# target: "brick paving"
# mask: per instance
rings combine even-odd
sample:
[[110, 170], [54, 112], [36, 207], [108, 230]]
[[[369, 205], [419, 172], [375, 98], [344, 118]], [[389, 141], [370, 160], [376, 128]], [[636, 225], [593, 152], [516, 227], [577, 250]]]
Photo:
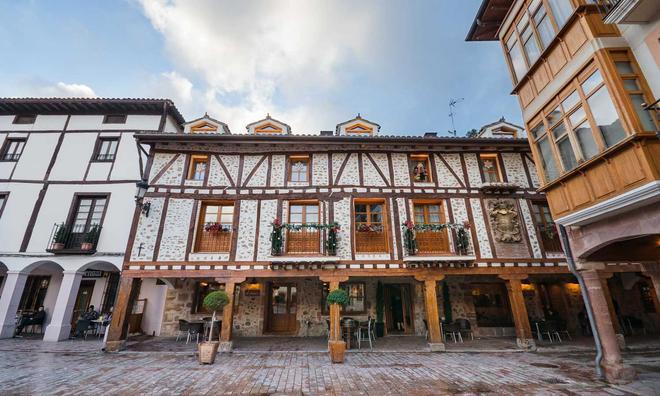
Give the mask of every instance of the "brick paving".
[[660, 394], [660, 355], [656, 352], [632, 353], [625, 355], [640, 372], [639, 380], [629, 385], [612, 387], [594, 379], [590, 354], [482, 353], [371, 352], [347, 354], [346, 364], [330, 365], [327, 353], [302, 351], [278, 352], [239, 352], [221, 355], [213, 366], [200, 366], [191, 353], [146, 352], [130, 351], [108, 354], [98, 351], [99, 341], [49, 343], [19, 340], [0, 340], [0, 394], [101, 394], [105, 395], [158, 394], [360, 394], [366, 395], [480, 393], [509, 394], [638, 394], [649, 395]]

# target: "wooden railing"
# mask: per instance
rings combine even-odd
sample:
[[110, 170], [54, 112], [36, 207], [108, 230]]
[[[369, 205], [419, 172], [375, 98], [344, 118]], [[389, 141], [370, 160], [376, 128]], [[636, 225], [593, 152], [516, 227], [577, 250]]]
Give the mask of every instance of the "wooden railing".
[[544, 251], [549, 252], [563, 252], [563, 251], [556, 227], [554, 225], [544, 226], [540, 225], [538, 228], [541, 239]]
[[213, 226], [208, 226], [208, 224], [202, 227], [199, 231], [197, 238], [195, 252], [229, 252], [231, 244], [232, 234], [232, 230], [230, 226], [225, 226], [213, 224]]
[[441, 254], [450, 253], [448, 236], [446, 230], [438, 231], [432, 231], [416, 231], [416, 237], [418, 254]]
[[371, 227], [370, 230], [362, 230], [359, 225], [355, 233], [355, 251], [359, 253], [378, 253], [387, 252], [388, 248], [387, 241], [387, 234], [382, 226], [378, 227]]
[[310, 254], [317, 255], [321, 253], [321, 244], [320, 237], [321, 233], [318, 229], [310, 228], [303, 228], [299, 230], [287, 230], [286, 243], [286, 253], [293, 255], [305, 255]]

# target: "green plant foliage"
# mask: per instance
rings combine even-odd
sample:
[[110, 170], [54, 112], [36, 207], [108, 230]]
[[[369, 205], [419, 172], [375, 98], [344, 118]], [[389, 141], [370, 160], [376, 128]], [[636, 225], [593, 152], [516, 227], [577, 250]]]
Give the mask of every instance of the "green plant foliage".
[[95, 244], [98, 240], [98, 238], [100, 233], [100, 229], [99, 225], [95, 224], [93, 224], [87, 233], [84, 238], [84, 242], [86, 243], [90, 243]]
[[223, 309], [223, 307], [229, 303], [229, 297], [225, 291], [213, 291], [206, 296], [203, 301], [203, 306], [210, 311], [214, 312]]
[[63, 223], [61, 223], [58, 228], [54, 236], [54, 242], [57, 243], [64, 243], [67, 241], [69, 234], [69, 227], [67, 226]]
[[327, 297], [327, 301], [328, 305], [337, 304], [341, 306], [345, 306], [349, 304], [350, 300], [348, 294], [345, 290], [341, 289], [337, 289], [330, 292]]

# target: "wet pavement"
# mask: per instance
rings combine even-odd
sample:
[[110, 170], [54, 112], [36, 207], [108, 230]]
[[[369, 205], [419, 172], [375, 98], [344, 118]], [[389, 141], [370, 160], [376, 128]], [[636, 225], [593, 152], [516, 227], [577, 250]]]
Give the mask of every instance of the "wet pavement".
[[370, 394], [421, 394], [485, 393], [498, 394], [636, 394], [649, 395], [660, 394], [660, 354], [656, 351], [626, 353], [626, 359], [638, 369], [639, 380], [624, 386], [610, 386], [594, 378], [592, 352], [562, 353], [466, 353], [388, 352], [348, 353], [344, 364], [330, 364], [327, 353], [307, 351], [268, 352], [246, 351], [219, 355], [215, 365], [200, 366], [194, 358], [194, 345], [188, 344], [186, 351], [174, 352], [125, 351], [113, 355], [100, 352], [100, 341], [47, 343], [36, 340], [0, 340], [0, 394], [101, 394], [105, 395], [158, 394]]

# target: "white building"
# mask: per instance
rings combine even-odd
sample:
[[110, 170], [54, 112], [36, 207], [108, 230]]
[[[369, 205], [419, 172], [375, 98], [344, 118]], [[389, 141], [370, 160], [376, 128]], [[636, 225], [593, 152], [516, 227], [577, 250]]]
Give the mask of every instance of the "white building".
[[506, 121], [504, 116], [497, 121], [483, 126], [478, 132], [477, 137], [488, 138], [528, 138], [524, 128]]
[[46, 319], [40, 331], [45, 332], [44, 340], [55, 341], [68, 338], [79, 312], [91, 304], [103, 313], [108, 313], [114, 301], [133, 215], [137, 209], [134, 200], [136, 185], [145, 171], [147, 152], [140, 149], [133, 137], [134, 132], [176, 132], [184, 120], [171, 101], [156, 99], [28, 99], [0, 99], [0, 338], [12, 337], [20, 314], [45, 306]]

